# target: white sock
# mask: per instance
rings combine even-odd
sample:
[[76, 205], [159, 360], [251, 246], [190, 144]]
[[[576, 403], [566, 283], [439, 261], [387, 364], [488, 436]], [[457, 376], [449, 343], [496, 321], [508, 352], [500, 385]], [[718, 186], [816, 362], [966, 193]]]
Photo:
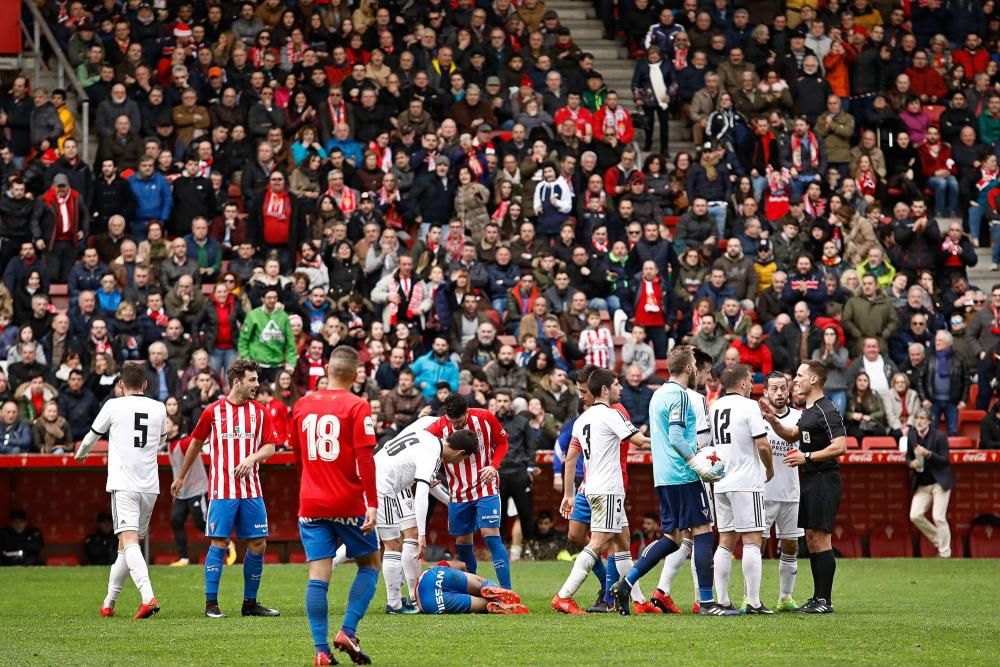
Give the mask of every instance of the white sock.
[[510, 561], [517, 561], [521, 559], [523, 548], [521, 545], [512, 545], [509, 550]]
[[417, 595], [416, 588], [420, 573], [421, 565], [420, 561], [417, 557], [418, 549], [418, 542], [415, 540], [403, 539], [402, 553], [402, 567], [411, 600], [416, 600]]
[[[624, 578], [632, 568], [634, 564], [629, 551], [618, 552], [613, 555], [620, 578]], [[642, 591], [638, 581], [631, 586], [631, 599], [638, 604], [642, 604], [647, 601]]]
[[124, 555], [129, 571], [134, 583], [139, 590], [143, 604], [146, 604], [152, 600], [154, 596], [152, 586], [149, 577], [148, 568], [139, 545], [140, 544], [128, 544], [124, 550]]
[[781, 553], [779, 561], [779, 602], [783, 602], [792, 598], [797, 572], [797, 556], [792, 554], [787, 554]]
[[113, 562], [110, 571], [107, 597], [105, 598], [103, 606], [107, 608], [114, 608], [117, 600], [122, 589], [125, 580], [128, 576], [129, 570], [126, 560], [124, 551], [118, 551], [117, 559]]
[[387, 551], [383, 553], [383, 560], [382, 567], [384, 576], [387, 595], [387, 602], [388, 606], [394, 609], [398, 609], [402, 606], [401, 595], [401, 591], [403, 580], [403, 569], [400, 551]]
[[691, 553], [693, 541], [685, 539], [677, 550], [667, 556], [664, 561], [657, 588], [666, 594], [670, 594], [672, 581], [677, 574], [684, 563]]
[[584, 548], [577, 557], [572, 568], [571, 572], [557, 594], [562, 598], [571, 598], [576, 592], [590, 574], [594, 564], [598, 561], [595, 553], [588, 548]]
[[700, 599], [699, 583], [697, 569], [693, 551], [693, 543], [692, 541], [690, 564], [694, 594], [693, 601], [700, 603]]
[[337, 567], [347, 561], [347, 549], [345, 544], [341, 544], [338, 548], [333, 559], [333, 567]]
[[742, 569], [744, 578], [746, 595], [748, 606], [757, 607], [761, 606], [760, 595], [760, 588], [762, 573], [762, 558], [759, 544], [744, 544], [742, 563]]
[[714, 583], [716, 590], [716, 595], [718, 603], [722, 605], [729, 605], [730, 601], [728, 589], [732, 559], [732, 550], [719, 545], [714, 555]]

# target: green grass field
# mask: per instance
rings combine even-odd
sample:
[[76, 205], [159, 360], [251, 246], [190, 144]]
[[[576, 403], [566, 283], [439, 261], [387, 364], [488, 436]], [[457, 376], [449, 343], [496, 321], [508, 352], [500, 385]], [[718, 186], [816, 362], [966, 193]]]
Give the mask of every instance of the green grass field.
[[[1000, 562], [992, 560], [840, 560], [835, 590], [836, 615], [817, 617], [786, 613], [769, 617], [705, 618], [691, 616], [569, 617], [550, 611], [547, 603], [571, 567], [569, 563], [514, 563], [514, 584], [533, 612], [527, 616], [385, 616], [383, 583], [358, 633], [376, 665], [610, 665], [705, 662], [756, 665], [802, 664], [804, 658], [839, 664], [946, 664], [983, 665], [1000, 663], [996, 642], [1000, 626], [994, 606], [1000, 592]], [[131, 621], [139, 596], [128, 579], [118, 606], [122, 616], [101, 620], [97, 613], [106, 590], [107, 568], [0, 569], [0, 664], [165, 665], [311, 665], [312, 647], [304, 607], [305, 565], [266, 565], [260, 600], [282, 611], [280, 619], [241, 618], [238, 613], [243, 588], [240, 566], [225, 568], [220, 599], [223, 610], [235, 615], [218, 621], [203, 618], [203, 568], [151, 567], [151, 577], [163, 611], [151, 621]], [[354, 566], [349, 564], [336, 571], [331, 589], [331, 634], [336, 631]], [[675, 600], [688, 611], [692, 597], [689, 568], [684, 568], [674, 586]], [[765, 561], [764, 602], [773, 605], [777, 586], [777, 562]], [[796, 598], [803, 602], [812, 591], [808, 561], [800, 561]], [[597, 591], [591, 577], [577, 600], [589, 604]], [[740, 565], [734, 562], [731, 591], [741, 590]], [[656, 570], [643, 581], [645, 591], [655, 584]]]

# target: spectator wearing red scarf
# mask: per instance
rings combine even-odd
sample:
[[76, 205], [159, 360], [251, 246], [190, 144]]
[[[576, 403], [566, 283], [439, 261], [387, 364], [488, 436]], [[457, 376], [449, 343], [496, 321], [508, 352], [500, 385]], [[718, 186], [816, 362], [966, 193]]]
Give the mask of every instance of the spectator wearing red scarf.
[[46, 210], [48, 229], [40, 241], [48, 250], [46, 257], [50, 280], [55, 283], [66, 283], [77, 255], [77, 246], [89, 231], [90, 216], [85, 203], [78, 192], [70, 187], [68, 178], [63, 172], [55, 175], [52, 186], [42, 197]]
[[265, 255], [271, 252], [276, 252], [283, 272], [289, 271], [294, 264], [293, 259], [299, 244], [301, 233], [305, 226], [297, 198], [288, 191], [284, 174], [274, 170], [270, 176], [268, 185], [252, 204], [249, 210], [248, 229], [249, 240]]

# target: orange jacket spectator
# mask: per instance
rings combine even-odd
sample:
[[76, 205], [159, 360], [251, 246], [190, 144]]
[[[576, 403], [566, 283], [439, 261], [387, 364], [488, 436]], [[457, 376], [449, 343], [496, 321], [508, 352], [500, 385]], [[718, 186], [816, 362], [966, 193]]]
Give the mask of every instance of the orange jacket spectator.
[[924, 99], [924, 95], [933, 102], [948, 95], [948, 89], [942, 76], [935, 70], [931, 67], [925, 66], [923, 67], [911, 67], [906, 70], [906, 75], [911, 79], [910, 91], [914, 94]]
[[847, 53], [838, 53], [831, 50], [824, 58], [823, 65], [827, 80], [834, 94], [842, 98], [846, 98], [850, 96], [849, 62], [851, 61]]

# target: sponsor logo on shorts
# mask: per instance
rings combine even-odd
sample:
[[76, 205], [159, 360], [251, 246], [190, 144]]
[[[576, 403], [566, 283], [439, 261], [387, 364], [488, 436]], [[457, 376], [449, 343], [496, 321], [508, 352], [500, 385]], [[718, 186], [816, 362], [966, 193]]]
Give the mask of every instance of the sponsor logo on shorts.
[[267, 534], [268, 530], [268, 524], [264, 523], [264, 524], [255, 523], [254, 525], [254, 529], [261, 531], [266, 534]]
[[435, 602], [438, 613], [442, 614], [445, 613], [446, 609], [443, 592], [443, 580], [445, 573], [444, 569], [438, 569], [435, 576]]

